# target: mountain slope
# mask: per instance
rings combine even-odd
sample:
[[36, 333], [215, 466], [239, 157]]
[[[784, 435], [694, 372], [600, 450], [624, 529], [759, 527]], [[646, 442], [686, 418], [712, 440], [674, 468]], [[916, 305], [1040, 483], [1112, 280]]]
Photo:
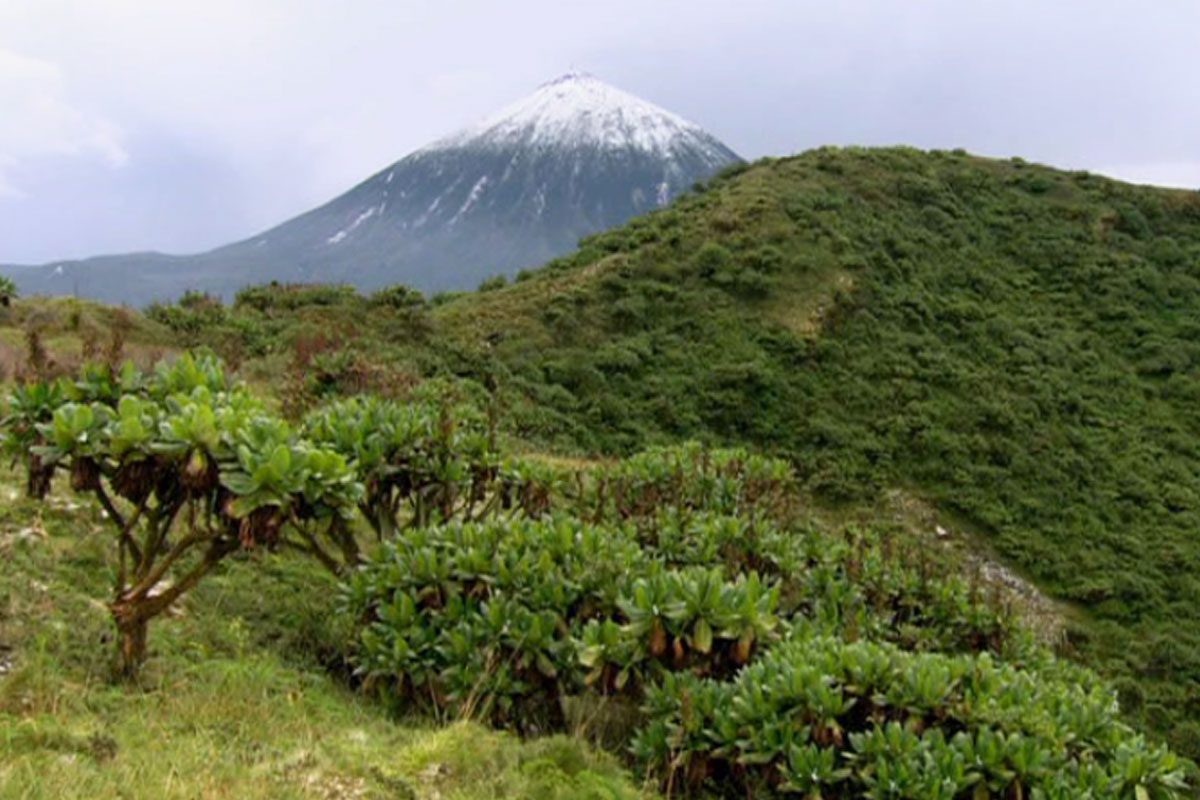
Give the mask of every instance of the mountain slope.
[[589, 240], [580, 251], [508, 289], [467, 297], [436, 312], [443, 334], [481, 375], [501, 369], [520, 434], [586, 450], [623, 451], [643, 443], [689, 437], [753, 443], [791, 456], [816, 491], [840, 502], [856, 502], [895, 486], [910, 487], [977, 531], [989, 545], [1081, 612], [1065, 646], [1120, 679], [1125, 707], [1194, 755], [1200, 752], [1200, 368], [1200, 193], [1129, 186], [1094, 176], [956, 154], [893, 150], [817, 150], [793, 159], [762, 162], [664, 210]]
[[531, 267], [571, 250], [580, 238], [666, 204], [680, 192], [738, 159], [731, 150], [693, 124], [585, 74], [573, 73], [551, 82], [488, 120], [409, 155], [329, 203], [249, 239], [192, 257], [143, 254], [102, 257], [13, 273], [25, 293], [72, 294], [137, 304], [176, 297], [190, 287], [230, 297], [240, 286], [272, 280], [344, 282], [367, 290], [401, 282], [425, 291], [473, 288], [484, 277]]

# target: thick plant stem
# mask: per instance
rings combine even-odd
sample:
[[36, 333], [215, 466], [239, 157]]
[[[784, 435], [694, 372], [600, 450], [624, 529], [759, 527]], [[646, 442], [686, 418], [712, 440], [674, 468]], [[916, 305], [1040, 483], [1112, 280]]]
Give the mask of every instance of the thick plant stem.
[[129, 681], [135, 679], [146, 656], [146, 648], [148, 620], [138, 613], [138, 609], [127, 604], [114, 604], [112, 611], [118, 632], [118, 678]]
[[147, 628], [150, 620], [162, 614], [180, 597], [195, 586], [222, 559], [238, 547], [235, 539], [212, 541], [200, 562], [174, 584], [158, 594], [149, 594], [167, 569], [161, 565], [156, 571], [158, 577], [145, 579], [138, 586], [127, 590], [111, 604], [110, 608], [118, 633], [119, 678], [129, 680], [135, 678], [146, 655]]
[[42, 501], [48, 495], [51, 485], [53, 470], [47, 469], [38, 455], [32, 453], [28, 454], [26, 490], [26, 498]]

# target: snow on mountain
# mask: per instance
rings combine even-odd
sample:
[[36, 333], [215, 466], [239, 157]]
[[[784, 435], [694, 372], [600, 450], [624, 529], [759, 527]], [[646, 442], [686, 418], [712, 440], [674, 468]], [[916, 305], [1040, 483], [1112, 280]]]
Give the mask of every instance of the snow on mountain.
[[[430, 145], [426, 149], [437, 150], [474, 146], [501, 148], [522, 147], [598, 147], [612, 149], [632, 147], [669, 159], [680, 143], [692, 139], [705, 140], [711, 138], [698, 126], [668, 111], [614, 87], [586, 73], [571, 72], [540, 86], [536, 91], [477, 124]], [[723, 157], [719, 146], [712, 151], [715, 158]]]
[[44, 268], [19, 271], [23, 292], [74, 293], [133, 304], [173, 298], [192, 287], [229, 296], [241, 286], [270, 280], [346, 282], [367, 290], [401, 282], [425, 291], [474, 288], [483, 278], [534, 266], [570, 251], [581, 237], [622, 223], [632, 217], [666, 205], [681, 192], [738, 159], [737, 154], [692, 122], [584, 73], [573, 72], [542, 85], [531, 94], [477, 124], [421, 148], [324, 205], [247, 240], [193, 256], [138, 254], [64, 263], [57, 275]]

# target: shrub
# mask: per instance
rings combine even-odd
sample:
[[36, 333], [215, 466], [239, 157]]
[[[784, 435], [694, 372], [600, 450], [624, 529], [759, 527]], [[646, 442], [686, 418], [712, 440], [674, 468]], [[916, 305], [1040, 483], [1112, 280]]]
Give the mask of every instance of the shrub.
[[[341, 566], [325, 552], [321, 539], [341, 547], [349, 560], [356, 558], [352, 533], [345, 524], [362, 489], [343, 457], [300, 440], [241, 388], [228, 386], [221, 367], [214, 359], [185, 356], [145, 378], [127, 365], [118, 376], [106, 367], [92, 367], [78, 382], [59, 394], [48, 388], [37, 405], [22, 400], [21, 409], [40, 409], [65, 396], [71, 399], [54, 408], [50, 421], [36, 424], [37, 443], [30, 450], [40, 460], [30, 468], [67, 471], [73, 490], [94, 495], [114, 528], [118, 567], [110, 610], [119, 634], [120, 673], [132, 678], [145, 658], [147, 626], [234, 550], [287, 545], [312, 553], [333, 569]], [[5, 422], [5, 441], [28, 436], [28, 413]]]
[[337, 402], [317, 410], [306, 419], [304, 429], [310, 440], [339, 452], [355, 466], [367, 489], [360, 505], [365, 518], [379, 538], [389, 538], [404, 526], [423, 526], [435, 519], [449, 520], [461, 514], [469, 518], [485, 512], [482, 507], [487, 501], [498, 502], [498, 496], [488, 497], [499, 470], [500, 459], [492, 443], [486, 417], [474, 405], [464, 402], [432, 401], [400, 403], [363, 397]]
[[164, 325], [180, 336], [182, 343], [188, 346], [199, 345], [201, 334], [226, 321], [227, 313], [219, 298], [206, 293], [190, 290], [184, 294], [175, 305], [154, 303], [145, 310], [146, 317]]
[[565, 725], [561, 709], [589, 695], [643, 708], [632, 752], [667, 789], [744, 796], [790, 791], [811, 796], [963, 797], [1185, 796], [1185, 764], [1164, 748], [1148, 744], [1120, 721], [1111, 692], [1096, 678], [1009, 634], [1005, 618], [959, 579], [939, 577], [928, 556], [882, 534], [848, 529], [839, 536], [786, 523], [793, 509], [783, 500], [795, 479], [783, 463], [692, 447], [656, 451], [576, 477], [584, 485], [562, 503], [596, 519], [590, 524], [572, 518], [464, 523], [416, 529], [389, 544], [344, 586], [347, 613], [360, 624], [353, 660], [368, 686], [391, 702], [486, 718], [497, 724], [538, 731]]
[[728, 674], [774, 636], [778, 591], [751, 574], [728, 582], [720, 570], [700, 567], [665, 568], [642, 550], [630, 529], [592, 526], [562, 518], [553, 520], [460, 524], [415, 530], [385, 546], [384, 554], [350, 579], [347, 594], [350, 616], [364, 621], [356, 662], [369, 681], [395, 698], [461, 713], [474, 708], [500, 724], [555, 716], [563, 696], [589, 685], [606, 693], [639, 691], [643, 683], [662, 671], [693, 669], [705, 674]]
[[849, 530], [841, 538], [787, 525], [794, 479], [787, 465], [736, 451], [709, 451], [694, 445], [650, 452], [620, 464], [576, 476], [576, 493], [562, 496], [557, 505], [591, 518], [591, 524], [564, 516], [505, 524], [502, 520], [416, 529], [387, 543], [381, 554], [348, 580], [349, 616], [362, 622], [354, 660], [369, 682], [395, 700], [457, 711], [484, 709], [495, 722], [521, 725], [540, 720], [566, 696], [586, 691], [635, 699], [671, 671], [727, 680], [785, 633], [793, 619], [847, 635], [890, 638], [911, 648], [1018, 653], [1028, 644], [1008, 637], [1006, 619], [961, 583], [906, 566], [913, 558], [886, 537]]
[[424, 296], [418, 291], [407, 286], [397, 284], [374, 292], [369, 299], [369, 304], [376, 307], [384, 307], [399, 311], [411, 311], [423, 308], [426, 304]]
[[270, 284], [246, 287], [235, 294], [234, 309], [252, 309], [260, 312], [289, 311], [304, 307], [341, 305], [358, 299], [358, 293], [352, 286], [319, 284], [282, 283], [273, 280]]
[[646, 520], [664, 508], [710, 512], [748, 517], [768, 516], [777, 519], [787, 518], [795, 498], [796, 478], [788, 462], [757, 455], [743, 449], [713, 449], [694, 442], [678, 446], [653, 448], [609, 466], [593, 470], [585, 492], [578, 500], [581, 513], [590, 518], [633, 519]]
[[6, 415], [0, 421], [0, 451], [15, 465], [22, 461], [26, 476], [26, 496], [33, 499], [44, 499], [50, 490], [54, 471], [54, 465], [45, 463], [37, 448], [45, 443], [41, 427], [52, 420], [55, 411], [65, 400], [66, 386], [63, 381], [43, 382], [16, 386], [8, 398]]
[[0, 275], [0, 308], [8, 308], [13, 300], [17, 298], [17, 291], [15, 283], [12, 279], [5, 276]]
[[844, 641], [798, 626], [791, 639], [725, 683], [684, 673], [669, 675], [649, 692], [645, 708], [651, 721], [637, 737], [632, 749], [665, 784], [694, 791], [714, 782], [724, 791], [750, 796], [773, 789], [815, 797], [955, 798], [960, 797], [1185, 797], [1185, 765], [1165, 748], [1147, 743], [1119, 719], [1112, 693], [1083, 671], [1045, 657], [1024, 667], [1001, 664], [988, 655], [911, 654], [886, 644]]
[[488, 292], [501, 289], [508, 285], [508, 280], [506, 275], [497, 275], [484, 279], [479, 285], [478, 292]]
[[716, 242], [709, 241], [703, 244], [696, 252], [693, 260], [697, 269], [702, 276], [711, 278], [728, 265], [732, 257], [728, 250]]

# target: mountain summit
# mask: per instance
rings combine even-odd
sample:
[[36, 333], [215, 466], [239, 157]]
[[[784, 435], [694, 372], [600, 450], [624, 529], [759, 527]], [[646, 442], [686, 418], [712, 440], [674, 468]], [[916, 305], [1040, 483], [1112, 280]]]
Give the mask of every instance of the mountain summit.
[[193, 256], [170, 256], [152, 253], [111, 256], [12, 271], [24, 293], [75, 294], [133, 304], [174, 298], [188, 288], [229, 295], [242, 286], [266, 281], [345, 282], [367, 290], [399, 282], [427, 291], [469, 289], [487, 277], [530, 267], [572, 250], [580, 238], [667, 204], [682, 191], [739, 159], [733, 151], [695, 124], [587, 74], [574, 71], [545, 84], [497, 114], [408, 155], [328, 203], [247, 240]]
[[668, 158], [679, 157], [696, 148], [708, 151], [715, 162], [724, 163], [735, 156], [722, 144], [696, 125], [670, 112], [607, 84], [587, 73], [574, 71], [543, 84], [535, 92], [476, 125], [433, 144], [429, 149], [443, 149], [468, 146], [504, 148], [517, 147], [592, 147], [619, 151], [630, 148]]

